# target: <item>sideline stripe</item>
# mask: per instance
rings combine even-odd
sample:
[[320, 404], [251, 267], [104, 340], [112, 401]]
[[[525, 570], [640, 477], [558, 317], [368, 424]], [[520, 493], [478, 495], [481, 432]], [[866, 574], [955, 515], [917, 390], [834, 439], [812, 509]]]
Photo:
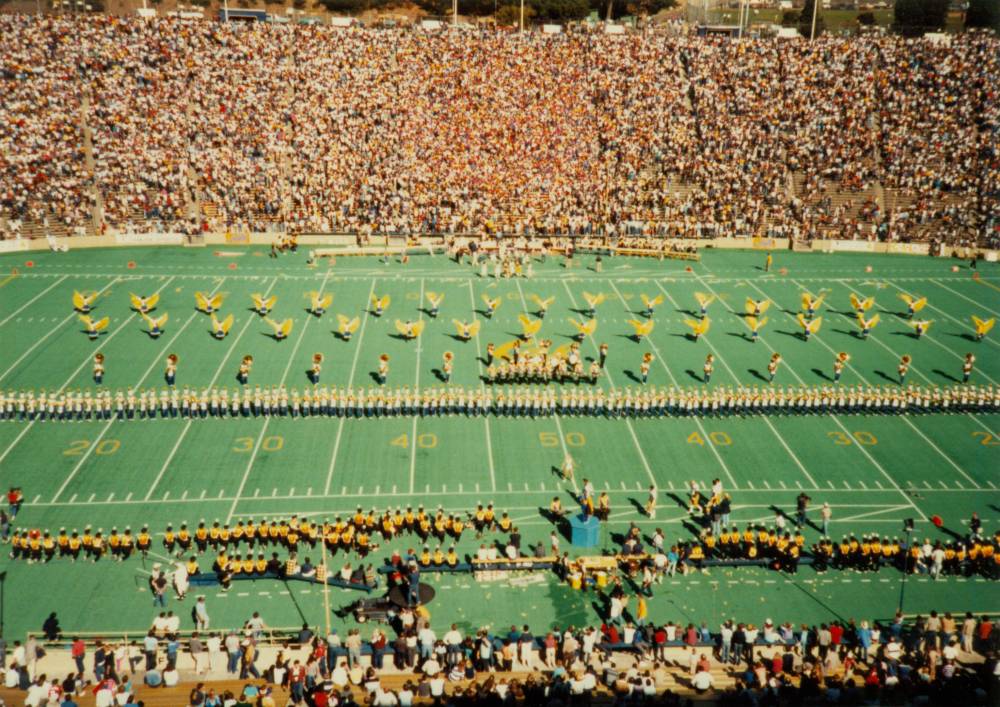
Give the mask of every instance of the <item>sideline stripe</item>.
[[[371, 307], [370, 303], [374, 293], [377, 279], [373, 277], [367, 300], [364, 305], [364, 315], [359, 334], [349, 376], [348, 389], [352, 388], [366, 327], [370, 316]], [[324, 495], [328, 495], [329, 493], [346, 418], [342, 416], [340, 420], [324, 488]]]
[[[145, 498], [148, 501], [165, 473], [194, 421], [193, 419], [189, 419], [182, 430], [175, 444], [154, 480]], [[246, 322], [227, 350], [208, 387], [214, 385], [236, 345], [254, 320], [253, 315], [249, 315]], [[270, 293], [278, 279], [276, 276], [264, 294], [265, 299]]]
[[[0, 322], [0, 327], [1, 327], [22, 311], [67, 279], [70, 275], [63, 275], [62, 277], [20, 307]], [[2, 284], [6, 284], [11, 278], [16, 277], [12, 275]]]
[[[75, 319], [80, 315], [75, 311], [49, 330], [45, 335], [41, 337], [26, 351], [6, 370], [0, 376], [0, 382], [4, 379], [29, 355], [48, 338], [67, 323]], [[103, 293], [118, 282], [120, 278], [115, 278], [97, 293], [99, 295]], [[107, 340], [111, 338], [116, 334], [118, 330], [130, 321], [130, 316], [122, 325], [109, 335]], [[88, 362], [91, 356], [88, 356]], [[66, 384], [59, 389], [61, 390]]]
[[[227, 524], [231, 521], [240, 500], [270, 422], [273, 418], [269, 415], [264, 423], [258, 436], [255, 445], [225, 521]], [[279, 388], [284, 385], [309, 325], [315, 317], [309, 313], [301, 329], [299, 336], [288, 359], [279, 383]], [[328, 269], [320, 287], [321, 294], [325, 287], [332, 271]]]
[[[797, 466], [801, 472], [811, 484], [816, 485], [816, 481], [807, 470], [801, 461], [791, 449], [784, 438], [773, 425], [767, 416], [761, 416], [776, 438]], [[727, 362], [711, 344], [708, 339], [707, 334], [701, 335], [705, 339], [706, 343], [729, 373], [735, 382], [739, 384], [738, 378]], [[670, 301], [675, 309], [680, 309], [679, 305], [665, 288], [658, 282], [655, 282], [657, 286]], [[707, 283], [704, 283], [709, 290], [718, 296]]]

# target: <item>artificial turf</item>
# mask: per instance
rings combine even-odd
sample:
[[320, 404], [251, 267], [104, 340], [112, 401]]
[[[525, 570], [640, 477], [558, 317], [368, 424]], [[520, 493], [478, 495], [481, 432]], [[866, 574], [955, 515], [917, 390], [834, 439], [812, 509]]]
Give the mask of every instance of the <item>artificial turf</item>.
[[[92, 354], [105, 353], [108, 388], [161, 387], [166, 354], [179, 355], [178, 386], [235, 385], [236, 369], [245, 353], [255, 357], [250, 383], [305, 388], [312, 354], [324, 352], [323, 384], [370, 387], [380, 353], [390, 355], [389, 386], [433, 386], [445, 351], [455, 352], [454, 385], [479, 386], [485, 369], [479, 358], [489, 341], [499, 345], [521, 332], [517, 315], [533, 310], [530, 295], [556, 296], [540, 332], [559, 346], [575, 333], [567, 321], [584, 304], [583, 292], [604, 293], [595, 334], [580, 345], [583, 356], [594, 356], [601, 341], [611, 347], [604, 388], [633, 386], [643, 352], [655, 354], [649, 385], [701, 386], [701, 367], [708, 352], [718, 356], [711, 385], [758, 385], [772, 350], [784, 355], [779, 385], [829, 385], [834, 354], [844, 350], [852, 356], [843, 384], [887, 385], [903, 352], [915, 357], [910, 383], [950, 385], [960, 376], [961, 357], [969, 350], [978, 355], [974, 384], [1000, 382], [1000, 337], [972, 342], [970, 316], [991, 317], [1000, 312], [1000, 269], [981, 263], [978, 280], [964, 263], [925, 257], [780, 253], [768, 274], [760, 252], [705, 252], [700, 263], [606, 257], [600, 274], [587, 256], [567, 270], [558, 259], [534, 263], [532, 279], [495, 280], [440, 256], [412, 256], [408, 264], [346, 257], [310, 268], [303, 252], [270, 260], [263, 249], [120, 248], [33, 255], [0, 256], [0, 387], [9, 390], [90, 388]], [[49, 529], [148, 525], [156, 533], [169, 523], [306, 515], [320, 520], [350, 513], [357, 507], [440, 506], [458, 513], [490, 501], [514, 517], [527, 541], [547, 541], [552, 526], [539, 511], [557, 494], [569, 505], [572, 487], [552, 473], [568, 450], [577, 462], [577, 481], [586, 476], [612, 496], [612, 518], [601, 535], [604, 548], [633, 521], [644, 529], [663, 527], [669, 539], [689, 536], [683, 490], [688, 480], [720, 478], [734, 498], [734, 521], [772, 521], [777, 509], [791, 512], [800, 491], [834, 507], [833, 532], [899, 534], [903, 518], [916, 518], [918, 535], [948, 539], [976, 509], [991, 534], [1000, 516], [998, 415], [933, 415], [917, 416], [796, 416], [609, 420], [578, 417], [515, 418], [261, 419], [0, 423], [0, 484], [22, 486], [27, 502], [14, 525]], [[900, 574], [892, 569], [866, 576], [804, 569], [793, 577], [742, 567], [674, 578], [658, 586], [649, 608], [655, 618], [717, 622], [723, 616], [812, 622], [837, 616], [890, 616], [898, 601]], [[141, 561], [31, 565], [4, 559], [7, 635], [33, 630], [55, 609], [67, 631], [112, 632], [147, 628], [152, 610]], [[477, 585], [469, 574], [432, 577], [439, 596], [430, 607], [435, 626], [598, 622], [595, 600], [540, 574]], [[322, 592], [315, 586], [261, 581], [238, 583], [229, 595], [207, 591], [215, 626], [235, 626], [259, 608], [273, 627], [325, 622]], [[1000, 610], [991, 586], [976, 578], [916, 579], [906, 589], [906, 610]], [[70, 303], [73, 290], [101, 291], [95, 315], [112, 317], [108, 331], [95, 344], [83, 333]], [[207, 316], [194, 311], [194, 291], [219, 291], [236, 322], [223, 342], [211, 338]], [[159, 340], [148, 337], [127, 296], [158, 291], [170, 320]], [[822, 331], [805, 343], [794, 320], [802, 291], [827, 292]], [[927, 296], [931, 332], [916, 341], [901, 318], [900, 291]], [[883, 320], [866, 342], [857, 338], [848, 293], [875, 296]], [[416, 342], [395, 338], [395, 319], [426, 319], [426, 291], [445, 294], [440, 314]], [[250, 305], [253, 292], [278, 295], [272, 319], [294, 319], [290, 337], [278, 343]], [[652, 334], [637, 345], [629, 337], [643, 295], [665, 294]], [[504, 301], [472, 342], [457, 342], [451, 319], [481, 318], [483, 293]], [[741, 314], [746, 297], [774, 300], [759, 342], [750, 343]], [[697, 291], [718, 295], [708, 311], [713, 327], [696, 343], [685, 337]], [[349, 343], [334, 337], [337, 313], [362, 316], [362, 326]], [[306, 313], [312, 289], [334, 293], [333, 305], [321, 320]], [[640, 509], [651, 482], [662, 491], [658, 518], [644, 518]], [[381, 319], [365, 313], [372, 293], [393, 300]], [[335, 607], [356, 597], [338, 589], [330, 596]], [[467, 533], [458, 550], [469, 553], [480, 543]], [[925, 520], [936, 513], [946, 522], [941, 532]], [[417, 539], [403, 537], [391, 547], [417, 547]], [[187, 627], [190, 605], [178, 611]]]

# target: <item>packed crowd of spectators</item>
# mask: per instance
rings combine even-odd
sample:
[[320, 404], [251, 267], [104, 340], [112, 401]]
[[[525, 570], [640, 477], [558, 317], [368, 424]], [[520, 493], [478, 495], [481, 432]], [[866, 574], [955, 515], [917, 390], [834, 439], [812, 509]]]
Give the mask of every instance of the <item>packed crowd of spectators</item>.
[[[894, 37], [822, 38], [813, 43], [678, 36], [655, 31], [619, 36], [583, 32], [557, 36], [495, 32], [441, 32], [106, 17], [81, 18], [6, 16], [0, 20], [0, 71], [4, 92], [0, 118], [0, 212], [15, 220], [53, 218], [75, 225], [87, 216], [95, 182], [107, 226], [141, 228], [140, 222], [175, 229], [288, 227], [292, 231], [597, 234], [681, 237], [838, 235], [849, 238], [983, 240], [1000, 212], [1000, 98], [1000, 41], [988, 34], [961, 34], [948, 43]], [[85, 168], [83, 124], [92, 129], [94, 175]], [[878, 182], [892, 195], [878, 206], [872, 188]]]
[[[1000, 623], [987, 616], [930, 613], [908, 621], [900, 614], [885, 622], [847, 619], [812, 625], [764, 620], [759, 626], [731, 619], [711, 628], [704, 622], [607, 622], [598, 628], [554, 627], [534, 633], [529, 625], [466, 632], [454, 624], [440, 635], [431, 627], [425, 611], [402, 609], [391, 616], [387, 627], [375, 626], [366, 640], [357, 629], [319, 635], [307, 624], [284, 642], [280, 650], [261, 653], [270, 629], [256, 612], [240, 631], [203, 632], [181, 640], [162, 613], [141, 642], [112, 644], [98, 640], [93, 647], [73, 637], [70, 650], [77, 670], [64, 680], [50, 679], [37, 666], [37, 640], [15, 641], [5, 663], [7, 686], [26, 689], [28, 705], [56, 704], [89, 691], [98, 694], [98, 704], [135, 705], [140, 683], [148, 687], [179, 685], [181, 668], [201, 678], [211, 673], [227, 673], [247, 682], [242, 695], [225, 698], [200, 681], [192, 689], [189, 705], [277, 704], [278, 685], [289, 695], [288, 705], [362, 704], [394, 706], [429, 700], [437, 704], [589, 704], [592, 697], [605, 689], [618, 704], [681, 704], [682, 699], [667, 686], [705, 693], [713, 690], [723, 705], [814, 704], [995, 704], [1000, 686]], [[730, 686], [715, 683], [722, 675], [731, 679]], [[403, 676], [390, 682], [384, 678], [394, 672]]]
[[84, 85], [78, 72], [80, 50], [71, 33], [57, 31], [47, 23], [7, 14], [0, 23], [0, 238], [8, 232], [17, 235], [26, 221], [59, 225], [72, 229], [83, 225], [90, 219], [93, 203], [91, 191], [92, 177], [85, 164], [82, 126]]

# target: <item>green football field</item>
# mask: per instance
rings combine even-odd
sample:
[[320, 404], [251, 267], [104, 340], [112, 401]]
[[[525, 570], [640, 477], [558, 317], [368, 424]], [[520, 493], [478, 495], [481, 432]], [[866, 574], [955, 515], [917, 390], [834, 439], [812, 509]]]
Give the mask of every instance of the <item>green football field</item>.
[[[963, 262], [907, 256], [777, 254], [771, 273], [763, 272], [763, 252], [706, 252], [701, 263], [606, 258], [600, 274], [586, 256], [566, 270], [560, 261], [534, 262], [534, 278], [496, 281], [439, 256], [415, 256], [406, 264], [354, 257], [308, 267], [304, 251], [271, 260], [263, 249], [118, 249], [0, 256], [0, 387], [6, 390], [92, 388], [92, 356], [105, 353], [109, 389], [162, 387], [166, 354], [179, 355], [178, 386], [236, 385], [236, 369], [245, 353], [255, 357], [250, 383], [304, 388], [313, 353], [324, 353], [323, 384], [372, 387], [379, 354], [391, 356], [390, 386], [432, 386], [445, 351], [455, 352], [454, 385], [479, 386], [486, 344], [508, 342], [521, 331], [517, 316], [534, 310], [530, 295], [555, 298], [540, 332], [558, 346], [570, 340], [584, 291], [608, 297], [597, 310], [598, 330], [580, 346], [584, 356], [594, 356], [601, 341], [610, 345], [604, 388], [635, 387], [642, 353], [655, 355], [649, 385], [700, 386], [705, 354], [717, 354], [713, 385], [762, 385], [770, 354], [783, 354], [779, 385], [829, 385], [834, 355], [843, 350], [852, 356], [842, 384], [892, 384], [901, 354], [913, 355], [912, 384], [955, 384], [965, 352], [977, 354], [973, 384], [1000, 382], [1000, 332], [975, 343], [970, 318], [1000, 315], [1000, 269], [981, 263], [978, 281]], [[149, 528], [159, 534], [168, 523], [306, 516], [322, 520], [364, 509], [417, 505], [463, 513], [489, 501], [516, 520], [527, 542], [547, 541], [552, 526], [539, 511], [557, 494], [569, 505], [572, 489], [552, 472], [570, 452], [578, 473], [612, 496], [612, 518], [603, 531], [604, 548], [633, 521], [646, 530], [663, 527], [669, 539], [689, 537], [682, 500], [687, 481], [720, 479], [734, 498], [734, 521], [773, 521], [777, 509], [794, 512], [794, 498], [804, 489], [817, 506], [832, 503], [834, 534], [872, 532], [899, 536], [904, 518], [915, 518], [918, 536], [947, 539], [977, 510], [990, 534], [1000, 518], [1000, 420], [997, 415], [954, 414], [917, 416], [810, 416], [628, 419], [552, 418], [236, 419], [0, 423], [0, 485], [23, 487], [27, 502], [14, 525], [27, 528]], [[899, 572], [817, 574], [806, 566], [795, 577], [746, 567], [676, 578], [659, 585], [650, 606], [654, 618], [716, 622], [725, 614], [760, 623], [766, 616], [804, 622], [851, 616], [890, 617], [899, 599]], [[153, 612], [141, 561], [28, 565], [4, 559], [7, 636], [37, 629], [52, 610], [68, 631], [121, 631], [147, 628]], [[439, 596], [430, 607], [436, 627], [599, 622], [591, 596], [577, 593], [540, 574], [477, 585], [470, 575], [430, 576]], [[228, 595], [207, 591], [214, 626], [236, 626], [257, 609], [273, 627], [323, 622], [323, 595], [316, 586], [260, 581], [237, 583]], [[906, 613], [938, 609], [1000, 611], [994, 586], [979, 578], [912, 579], [906, 588]], [[207, 316], [194, 310], [196, 291], [221, 293], [235, 322], [226, 340], [212, 339]], [[101, 292], [94, 314], [112, 322], [96, 344], [83, 333], [70, 301], [74, 290]], [[171, 315], [164, 334], [154, 341], [130, 306], [129, 293], [162, 295], [156, 312]], [[806, 343], [794, 318], [805, 290], [826, 294], [822, 330]], [[425, 292], [444, 293], [441, 313], [415, 342], [395, 338], [395, 319], [424, 319]], [[874, 295], [883, 320], [866, 342], [857, 338], [848, 296]], [[902, 318], [901, 291], [927, 297], [931, 332], [917, 341]], [[452, 319], [481, 318], [482, 294], [504, 298], [499, 311], [468, 344], [455, 340]], [[272, 318], [294, 321], [289, 339], [279, 342], [251, 307], [251, 292], [278, 296]], [[697, 291], [716, 295], [708, 334], [695, 343], [684, 336]], [[635, 344], [628, 321], [642, 308], [641, 295], [662, 295], [653, 335]], [[759, 342], [751, 344], [741, 315], [747, 297], [774, 301]], [[333, 305], [322, 319], [306, 313], [309, 290], [334, 293]], [[362, 319], [350, 343], [334, 337], [337, 312]], [[662, 491], [655, 521], [640, 512], [651, 482]], [[371, 295], [392, 297], [385, 317], [366, 313]], [[353, 592], [334, 590], [330, 599], [335, 608], [355, 598]], [[480, 543], [467, 532], [459, 551], [472, 552]], [[190, 601], [172, 606], [190, 625]], [[936, 513], [946, 521], [942, 532], [927, 522]], [[417, 547], [418, 539], [404, 537], [392, 547]]]

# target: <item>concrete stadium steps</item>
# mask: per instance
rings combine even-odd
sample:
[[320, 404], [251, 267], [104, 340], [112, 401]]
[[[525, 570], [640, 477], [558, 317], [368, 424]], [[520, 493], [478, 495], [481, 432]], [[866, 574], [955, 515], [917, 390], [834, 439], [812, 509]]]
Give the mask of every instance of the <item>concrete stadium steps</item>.
[[[136, 696], [148, 707], [176, 707], [187, 704], [191, 690], [200, 682], [204, 682], [204, 690], [212, 689], [220, 696], [228, 690], [238, 697], [247, 684], [264, 685], [263, 680], [241, 680], [225, 679], [217, 680], [185, 674], [181, 671], [181, 685], [169, 688], [164, 687], [152, 688], [139, 684], [140, 674], [134, 675]], [[736, 680], [720, 667], [714, 665], [711, 671], [715, 685], [715, 689], [704, 694], [697, 693], [690, 686], [687, 668], [669, 664], [655, 673], [658, 691], [662, 693], [668, 689], [700, 704], [711, 704], [717, 701], [721, 693], [735, 686]], [[382, 688], [399, 691], [407, 681], [419, 682], [420, 676], [407, 673], [390, 672], [379, 675]], [[593, 698], [592, 704], [609, 705], [614, 702], [614, 692], [607, 686], [600, 682]], [[26, 693], [14, 689], [0, 688], [0, 698], [8, 705], [23, 704]], [[524, 672], [495, 672], [492, 677], [498, 682], [502, 679], [508, 682], [515, 680], [523, 682], [532, 673]], [[463, 689], [475, 682], [482, 684], [487, 680], [488, 674], [482, 673], [475, 681], [447, 682], [446, 693], [452, 694], [458, 689]], [[280, 686], [272, 686], [272, 696], [277, 706], [286, 705], [290, 697], [290, 691]], [[86, 694], [74, 699], [82, 707], [94, 707], [95, 701], [94, 695], [88, 690]], [[368, 698], [362, 687], [354, 686], [351, 691], [359, 704], [367, 704]], [[416, 704], [433, 704], [431, 699], [418, 700]], [[59, 678], [64, 675], [52, 675]]]
[[840, 189], [839, 183], [828, 180], [820, 180], [819, 193], [811, 196], [806, 193], [806, 176], [801, 172], [793, 172], [791, 176], [793, 194], [807, 204], [814, 204], [823, 199], [828, 197], [831, 203], [832, 208], [845, 207], [844, 219], [852, 220], [857, 219], [868, 224], [870, 219], [860, 217], [861, 208], [868, 199], [877, 200], [877, 191], [875, 186], [871, 186], [867, 189], [858, 191]]

